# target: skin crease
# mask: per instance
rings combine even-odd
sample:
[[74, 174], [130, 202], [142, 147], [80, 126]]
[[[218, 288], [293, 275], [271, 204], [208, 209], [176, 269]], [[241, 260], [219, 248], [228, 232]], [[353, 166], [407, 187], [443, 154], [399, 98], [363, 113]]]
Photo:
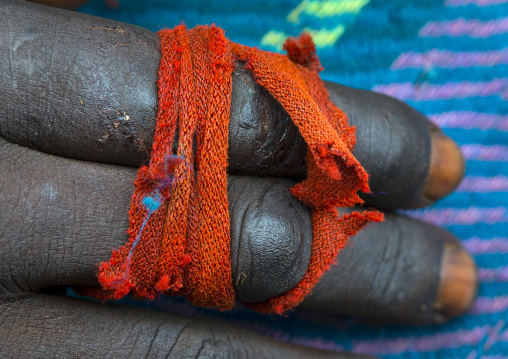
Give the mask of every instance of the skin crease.
[[[126, 355], [156, 357], [166, 355], [257, 357], [351, 357], [287, 345], [216, 322], [206, 322], [155, 312], [147, 316], [145, 311], [33, 293], [47, 287], [63, 285], [96, 285], [96, 263], [109, 258], [110, 250], [126, 243], [127, 214], [136, 168], [149, 157], [157, 106], [158, 39], [154, 33], [137, 27], [79, 14], [74, 14], [13, 1], [3, 1], [0, 6], [0, 136], [0, 202], [4, 205], [0, 219], [0, 243], [11, 250], [0, 252], [0, 337], [9, 338], [0, 352], [5, 357], [23, 350], [35, 357], [68, 356], [104, 357], [113, 350]], [[311, 240], [309, 211], [289, 194], [289, 187], [305, 174], [305, 146], [283, 109], [242, 70], [241, 63], [235, 73], [230, 129], [230, 162], [228, 188], [232, 226], [232, 264], [234, 272], [235, 283], [239, 299], [253, 303], [286, 291], [299, 281], [306, 268]], [[457, 241], [446, 232], [397, 215], [388, 215], [386, 222], [363, 230], [339, 256], [339, 265], [330, 270], [303, 305], [310, 308], [406, 324], [435, 324], [449, 319], [447, 313], [434, 310], [443, 247]], [[391, 98], [327, 83], [333, 101], [346, 111], [359, 134], [355, 154], [371, 175], [372, 189], [388, 192], [387, 196], [365, 197], [369, 204], [382, 208], [413, 207], [431, 203], [421, 194], [430, 158], [429, 124], [422, 114]], [[368, 134], [374, 132], [392, 141], [374, 141]], [[37, 338], [44, 346], [30, 346], [28, 338]], [[42, 332], [37, 324], [49, 319], [54, 318]], [[413, 133], [411, 144], [404, 137], [405, 133]], [[117, 344], [120, 337], [130, 337], [128, 342]]]

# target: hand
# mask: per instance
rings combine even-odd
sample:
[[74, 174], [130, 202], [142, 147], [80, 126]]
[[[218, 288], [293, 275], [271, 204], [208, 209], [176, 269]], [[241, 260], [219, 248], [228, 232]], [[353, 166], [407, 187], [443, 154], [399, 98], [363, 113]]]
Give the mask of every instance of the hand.
[[[97, 263], [109, 259], [111, 249], [121, 246], [127, 240], [128, 212], [137, 167], [149, 159], [157, 109], [158, 37], [154, 33], [131, 25], [13, 0], [0, 2], [0, 202], [3, 206], [0, 215], [0, 281], [1, 355], [7, 357], [23, 353], [35, 357], [177, 356], [330, 357], [351, 357], [335, 353], [317, 351], [280, 342], [217, 322], [202, 321], [154, 311], [90, 302], [49, 293], [54, 286], [97, 285]], [[255, 303], [286, 291], [299, 282], [306, 269], [310, 253], [311, 225], [309, 210], [289, 194], [289, 187], [305, 174], [305, 145], [283, 108], [240, 67], [234, 72], [230, 132], [228, 196], [230, 204], [233, 276], [238, 300]], [[339, 264], [327, 273], [302, 305], [308, 308], [378, 319], [382, 322], [414, 324], [438, 324], [464, 312], [474, 299], [476, 287], [476, 265], [457, 240], [444, 230], [389, 212], [384, 223], [370, 225], [357, 235], [339, 257]], [[419, 113], [401, 102], [385, 96], [328, 83], [331, 99], [346, 112], [357, 131], [356, 156], [369, 173], [373, 195], [363, 195], [368, 205], [387, 210], [425, 206], [451, 192], [463, 176], [464, 162], [456, 144]]]

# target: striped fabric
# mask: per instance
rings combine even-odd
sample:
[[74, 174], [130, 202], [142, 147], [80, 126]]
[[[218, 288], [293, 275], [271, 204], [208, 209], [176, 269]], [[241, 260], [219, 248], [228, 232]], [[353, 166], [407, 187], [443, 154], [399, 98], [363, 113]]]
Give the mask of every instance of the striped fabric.
[[285, 36], [298, 34], [302, 29], [312, 30], [324, 68], [323, 77], [344, 84], [386, 93], [406, 101], [427, 115], [459, 143], [468, 161], [466, 176], [458, 191], [431, 208], [404, 212], [410, 215], [445, 227], [461, 239], [474, 256], [478, 264], [481, 283], [478, 299], [468, 314], [443, 326], [427, 328], [390, 328], [360, 324], [354, 320], [333, 315], [300, 310], [288, 317], [268, 317], [240, 309], [230, 313], [222, 313], [196, 308], [178, 297], [150, 304], [171, 312], [200, 317], [217, 318], [285, 341], [332, 350], [347, 350], [389, 358], [503, 359], [508, 357], [508, 0], [264, 0], [250, 1], [218, 0], [156, 1], [120, 0], [119, 9], [107, 8], [111, 1], [93, 0], [80, 11], [139, 25], [155, 31], [165, 27], [172, 27], [184, 20], [189, 25], [215, 23], [225, 29], [232, 40], [248, 45], [278, 51]]

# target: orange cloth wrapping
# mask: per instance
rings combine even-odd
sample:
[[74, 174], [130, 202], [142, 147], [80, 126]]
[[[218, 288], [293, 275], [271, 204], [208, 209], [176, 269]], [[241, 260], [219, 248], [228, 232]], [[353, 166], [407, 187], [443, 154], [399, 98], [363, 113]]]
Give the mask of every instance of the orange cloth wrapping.
[[190, 30], [181, 25], [159, 32], [162, 56], [158, 80], [159, 104], [155, 134], [150, 164], [139, 169], [131, 202], [129, 240], [124, 246], [114, 251], [110, 260], [99, 265], [99, 280], [103, 288], [92, 291], [94, 296], [104, 299], [118, 299], [131, 292], [135, 297], [153, 299], [157, 294], [185, 295], [193, 304], [225, 310], [232, 308], [235, 303], [230, 254], [230, 234], [227, 191], [227, 172], [228, 131], [232, 85], [232, 74], [236, 61], [243, 62], [256, 81], [280, 102], [298, 128], [307, 145], [307, 178], [292, 188], [291, 192], [312, 210], [313, 238], [310, 263], [304, 277], [296, 287], [277, 297], [247, 306], [261, 312], [282, 313], [302, 302], [323, 274], [334, 262], [350, 236], [356, 234], [368, 221], [382, 221], [381, 212], [367, 210], [339, 216], [335, 208], [352, 206], [363, 201], [357, 195], [357, 191], [369, 192], [368, 174], [352, 154], [355, 143], [355, 129], [350, 127], [344, 113], [331, 103], [326, 89], [318, 74], [322, 70], [311, 35], [305, 34], [287, 40], [284, 47], [289, 56], [271, 53], [237, 44], [228, 40], [221, 29], [214, 26], [199, 26]]

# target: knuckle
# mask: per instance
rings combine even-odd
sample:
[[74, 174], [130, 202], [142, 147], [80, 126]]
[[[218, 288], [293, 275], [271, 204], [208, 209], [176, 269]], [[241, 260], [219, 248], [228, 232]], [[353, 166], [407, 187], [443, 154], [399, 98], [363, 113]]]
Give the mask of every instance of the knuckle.
[[268, 91], [254, 81], [250, 74], [242, 69], [237, 69], [233, 76], [233, 88], [229, 132], [235, 136], [230, 136], [229, 162], [232, 170], [237, 174], [253, 174], [258, 175], [274, 173], [282, 173], [290, 177], [300, 177], [304, 175], [305, 164], [306, 146], [298, 130], [283, 107], [270, 95]]
[[305, 273], [310, 259], [310, 252], [312, 241], [312, 234], [310, 213], [308, 209], [289, 193], [289, 189], [292, 182], [287, 180], [283, 180], [255, 178], [240, 178], [232, 185], [241, 191], [230, 203], [231, 209], [232, 257], [233, 279], [238, 299], [244, 302], [259, 302], [281, 294], [294, 287], [301, 279]]

